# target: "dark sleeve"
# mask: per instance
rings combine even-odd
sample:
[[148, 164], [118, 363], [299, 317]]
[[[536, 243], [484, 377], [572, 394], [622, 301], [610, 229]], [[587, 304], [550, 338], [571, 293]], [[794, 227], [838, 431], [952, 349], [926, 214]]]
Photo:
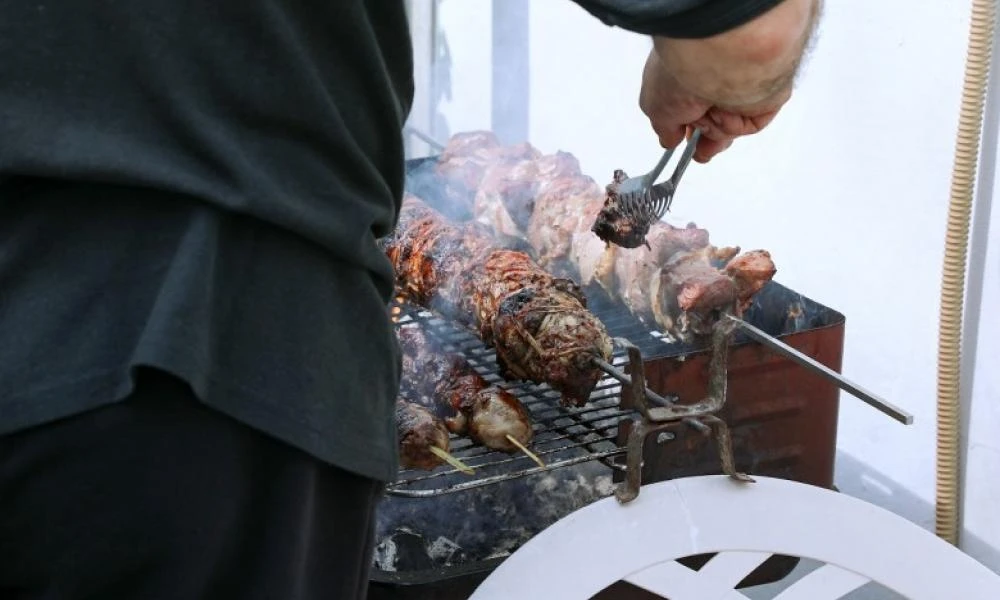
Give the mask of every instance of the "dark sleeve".
[[680, 38], [702, 38], [712, 36], [740, 26], [780, 4], [783, 0], [571, 0], [607, 25], [646, 35]]

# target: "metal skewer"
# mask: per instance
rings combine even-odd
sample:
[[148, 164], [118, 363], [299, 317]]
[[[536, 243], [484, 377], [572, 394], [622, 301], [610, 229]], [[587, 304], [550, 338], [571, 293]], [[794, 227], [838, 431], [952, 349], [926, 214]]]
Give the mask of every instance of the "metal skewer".
[[897, 421], [907, 425], [913, 424], [914, 416], [873, 393], [852, 382], [833, 370], [748, 323], [733, 316], [727, 316], [732, 321], [750, 337], [771, 349], [782, 354], [805, 367], [835, 383], [839, 388], [849, 393]]
[[[594, 363], [607, 374], [625, 385], [632, 385], [631, 377], [615, 366], [600, 358], [594, 358]], [[651, 402], [659, 406], [669, 406], [676, 401], [668, 399], [654, 392], [647, 387], [645, 390], [645, 397]]]
[[[632, 385], [632, 378], [615, 366], [602, 359], [594, 357], [594, 363], [606, 373], [623, 384], [630, 386]], [[645, 398], [650, 402], [661, 407], [667, 407], [676, 403], [676, 398], [666, 398], [652, 391], [643, 382], [643, 389]], [[688, 417], [681, 419], [685, 424], [702, 433], [707, 433], [711, 430], [708, 426], [694, 418]]]

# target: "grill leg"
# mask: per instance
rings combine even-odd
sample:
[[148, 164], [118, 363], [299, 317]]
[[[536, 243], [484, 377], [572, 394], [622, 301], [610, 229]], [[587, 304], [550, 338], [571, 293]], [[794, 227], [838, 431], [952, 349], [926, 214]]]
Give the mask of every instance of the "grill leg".
[[[615, 498], [622, 504], [629, 503], [638, 497], [642, 482], [642, 460], [645, 441], [649, 436], [671, 428], [676, 425], [676, 421], [653, 423], [639, 419], [633, 419], [628, 437], [625, 480], [615, 489]], [[700, 421], [708, 425], [715, 437], [723, 473], [740, 483], [755, 483], [754, 479], [747, 474], [736, 471], [729, 428], [724, 421], [712, 415], [700, 416]]]
[[626, 447], [627, 451], [625, 480], [615, 489], [615, 496], [618, 501], [623, 504], [630, 502], [638, 496], [641, 483], [641, 475], [643, 448], [645, 439], [649, 432], [645, 421], [638, 419], [632, 419]]
[[755, 483], [754, 479], [746, 474], [742, 473], [736, 471], [729, 428], [723, 420], [711, 415], [708, 415], [701, 418], [701, 420], [711, 426], [716, 439], [719, 454], [723, 472], [738, 482]]

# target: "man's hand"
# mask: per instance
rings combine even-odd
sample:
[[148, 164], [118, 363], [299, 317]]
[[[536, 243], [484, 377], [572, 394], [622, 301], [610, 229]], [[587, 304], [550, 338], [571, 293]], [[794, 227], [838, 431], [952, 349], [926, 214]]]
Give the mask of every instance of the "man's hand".
[[664, 148], [674, 148], [697, 127], [703, 131], [693, 159], [703, 164], [731, 145], [736, 137], [757, 133], [769, 124], [790, 97], [795, 76], [818, 17], [820, 0], [785, 0], [782, 4], [754, 20], [734, 30], [707, 39], [691, 40], [656, 38], [644, 69], [640, 104]]

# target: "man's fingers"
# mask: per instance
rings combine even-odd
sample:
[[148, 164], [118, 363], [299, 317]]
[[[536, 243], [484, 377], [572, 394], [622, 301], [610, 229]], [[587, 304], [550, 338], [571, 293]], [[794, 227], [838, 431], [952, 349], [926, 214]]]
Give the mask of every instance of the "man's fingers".
[[682, 141], [691, 137], [695, 128], [701, 129], [702, 133], [692, 160], [701, 163], [706, 163], [719, 153], [727, 149], [732, 145], [735, 136], [728, 135], [706, 118], [702, 118], [691, 125], [678, 127], [667, 130], [657, 126], [655, 122], [653, 124], [659, 138], [661, 146], [665, 148], [676, 148]]
[[703, 164], [731, 146], [735, 138], [758, 133], [770, 123], [791, 95], [791, 86], [772, 97], [751, 106], [721, 108], [687, 90], [665, 66], [654, 47], [648, 55], [644, 68], [639, 98], [639, 107], [648, 118], [661, 146], [665, 148], [676, 148], [697, 127], [703, 131], [693, 159]]
[[687, 125], [706, 115], [710, 105], [682, 89], [677, 81], [667, 72], [655, 50], [651, 50], [643, 70], [643, 80], [639, 96], [639, 108], [648, 118], [661, 146], [665, 148], [675, 148], [683, 141]]
[[723, 134], [732, 137], [736, 137], [755, 134], [764, 129], [777, 115], [777, 110], [753, 115], [741, 115], [714, 107], [708, 111], [705, 119], [714, 128]]
[[701, 137], [695, 152], [692, 157], [694, 161], [704, 164], [708, 162], [715, 156], [728, 148], [733, 144], [734, 138], [727, 138], [723, 140], [718, 140], [705, 137]]
[[775, 117], [784, 104], [791, 98], [791, 88], [789, 87], [767, 101], [753, 108], [737, 112], [717, 107], [713, 107], [707, 111], [706, 117], [719, 129], [727, 135], [736, 137], [756, 134], [763, 130]]
[[657, 133], [661, 147], [666, 148], [676, 148], [685, 138], [686, 128], [682, 126], [678, 126], [668, 127], [658, 126], [656, 122], [651, 122], [656, 133]]

